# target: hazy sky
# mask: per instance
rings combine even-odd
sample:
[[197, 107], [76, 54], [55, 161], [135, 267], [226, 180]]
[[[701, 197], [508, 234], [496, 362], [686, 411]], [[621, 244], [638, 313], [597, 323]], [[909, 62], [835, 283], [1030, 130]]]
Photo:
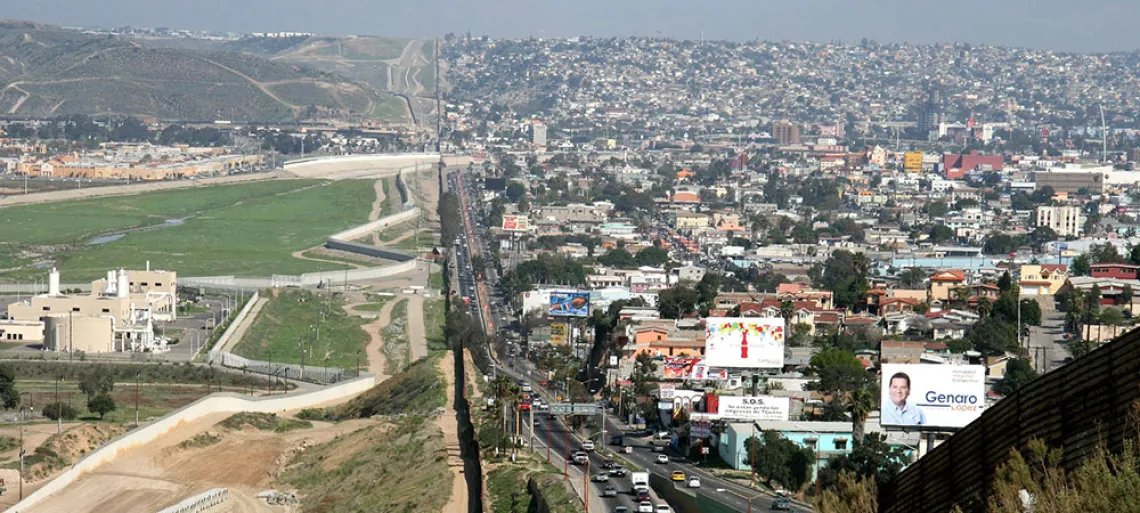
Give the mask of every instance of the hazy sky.
[[0, 16], [62, 25], [166, 27], [228, 31], [308, 31], [331, 35], [362, 34], [436, 38], [449, 32], [498, 37], [536, 37], [654, 35], [683, 38], [733, 39], [842, 41], [854, 42], [864, 37], [881, 41], [985, 43], [1073, 51], [1112, 51], [1140, 49], [1140, 0], [716, 0], [694, 1], [662, 0], [105, 0], [0, 0]]

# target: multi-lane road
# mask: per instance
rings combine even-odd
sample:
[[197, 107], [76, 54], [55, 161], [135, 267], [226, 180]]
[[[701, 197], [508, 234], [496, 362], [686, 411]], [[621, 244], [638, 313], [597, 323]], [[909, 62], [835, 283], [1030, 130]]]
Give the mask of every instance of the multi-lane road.
[[[470, 300], [469, 307], [471, 313], [489, 333], [495, 333], [496, 327], [508, 325], [511, 315], [504, 302], [488, 293], [487, 282], [494, 283], [497, 277], [492, 265], [487, 265], [486, 276], [476, 276], [470, 265], [472, 255], [482, 255], [488, 264], [494, 261], [490, 249], [482, 240], [486, 213], [482, 209], [474, 183], [461, 171], [447, 173], [448, 189], [458, 194], [464, 225], [464, 232], [455, 248], [460, 294]], [[614, 435], [623, 435], [626, 444], [634, 448], [632, 453], [620, 455], [635, 465], [667, 479], [678, 469], [687, 475], [700, 477], [703, 490], [716, 496], [720, 502], [740, 512], [771, 510], [775, 498], [750, 487], [720, 478], [702, 469], [698, 462], [688, 461], [668, 449], [666, 453], [671, 461], [667, 464], [656, 464], [657, 453], [652, 451], [645, 438], [636, 438], [636, 431], [618, 421], [615, 415], [609, 415], [606, 422], [606, 440], [599, 435], [592, 438], [600, 449]], [[564, 455], [581, 449], [581, 439], [574, 432], [568, 432], [564, 420], [557, 417], [551, 418], [544, 412], [535, 412], [534, 450], [544, 456], [549, 446], [552, 464], [560, 468], [568, 468], [569, 479], [575, 480], [575, 488], [580, 490], [585, 476], [583, 465], [564, 465]], [[619, 506], [624, 506], [631, 512], [637, 511], [637, 500], [631, 492], [631, 484], [628, 475], [623, 478], [612, 477], [608, 483], [590, 483], [590, 511], [612, 511]], [[526, 381], [549, 402], [555, 399], [554, 392], [538, 385], [541, 378], [531, 362], [504, 355], [494, 355], [499, 370], [520, 381]], [[592, 450], [589, 454], [589, 475], [602, 472], [602, 464], [608, 457]], [[620, 491], [617, 498], [603, 498], [602, 493], [607, 486], [614, 486]], [[528, 440], [530, 435], [528, 422], [524, 417], [520, 430]], [[665, 503], [653, 493], [652, 500], [655, 505]], [[792, 511], [812, 511], [794, 504]], [[676, 484], [683, 488], [686, 483]]]

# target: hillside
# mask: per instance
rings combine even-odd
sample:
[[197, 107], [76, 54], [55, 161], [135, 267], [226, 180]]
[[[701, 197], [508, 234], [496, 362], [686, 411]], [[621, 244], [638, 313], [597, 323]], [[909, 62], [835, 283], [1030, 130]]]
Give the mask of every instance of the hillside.
[[[415, 118], [421, 122], [434, 115], [434, 102], [427, 99], [434, 98], [435, 78], [435, 65], [431, 41], [371, 36], [314, 36], [308, 37], [273, 38], [251, 37], [229, 42], [207, 42], [189, 39], [141, 40], [144, 44], [199, 49], [208, 47], [215, 50], [237, 52], [266, 59], [278, 63], [305, 67], [339, 75], [369, 86], [379, 94], [391, 93], [410, 100]], [[383, 106], [388, 115], [403, 115], [409, 105], [402, 100], [398, 103], [390, 103]]]
[[86, 34], [52, 26], [0, 20], [0, 114], [28, 116], [48, 116], [81, 113], [149, 116], [174, 120], [283, 121], [301, 119], [326, 119], [403, 121], [403, 111], [391, 107], [400, 100], [350, 78], [294, 63], [269, 60], [254, 54], [226, 51], [224, 47], [209, 49], [154, 47], [126, 39]]

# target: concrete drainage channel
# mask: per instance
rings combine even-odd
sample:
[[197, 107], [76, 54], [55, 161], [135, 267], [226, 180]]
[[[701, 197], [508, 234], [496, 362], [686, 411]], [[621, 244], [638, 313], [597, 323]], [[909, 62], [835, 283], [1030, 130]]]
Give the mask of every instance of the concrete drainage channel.
[[468, 501], [468, 513], [480, 513], [484, 512], [482, 495], [483, 485], [483, 477], [479, 455], [479, 447], [475, 437], [475, 430], [469, 414], [469, 404], [466, 398], [463, 353], [463, 348], [458, 348], [453, 351], [455, 363], [455, 407], [458, 425], [458, 435], [461, 455], [464, 465], [464, 474], [467, 487]]

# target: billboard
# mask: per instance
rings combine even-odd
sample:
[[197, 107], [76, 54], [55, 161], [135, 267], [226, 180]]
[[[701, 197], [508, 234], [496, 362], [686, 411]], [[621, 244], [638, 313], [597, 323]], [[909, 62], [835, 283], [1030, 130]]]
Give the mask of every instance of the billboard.
[[548, 315], [559, 317], [585, 317], [589, 316], [589, 294], [585, 292], [551, 292], [549, 304]]
[[718, 414], [722, 418], [755, 421], [787, 421], [789, 416], [790, 399], [786, 397], [758, 396], [745, 397], [719, 396]]
[[781, 368], [784, 363], [785, 320], [781, 318], [706, 318], [706, 353], [705, 364], [711, 367], [738, 368]]
[[726, 380], [728, 377], [728, 372], [724, 369], [714, 369], [710, 368], [701, 360], [693, 365], [690, 379], [697, 380]]
[[665, 357], [663, 364], [663, 379], [689, 379], [693, 371], [693, 366], [701, 360], [700, 358], [684, 357]]
[[954, 428], [963, 427], [979, 417], [985, 409], [985, 366], [978, 365], [900, 364], [883, 364], [881, 387], [881, 425], [898, 427], [923, 426]]
[[504, 231], [515, 232], [521, 232], [530, 231], [529, 217], [521, 215], [503, 215], [502, 228]]
[[906, 152], [904, 155], [904, 170], [910, 172], [917, 172], [922, 170], [923, 156], [924, 156], [923, 152]]
[[568, 341], [568, 325], [564, 323], [551, 323], [551, 330], [550, 345], [565, 345]]

